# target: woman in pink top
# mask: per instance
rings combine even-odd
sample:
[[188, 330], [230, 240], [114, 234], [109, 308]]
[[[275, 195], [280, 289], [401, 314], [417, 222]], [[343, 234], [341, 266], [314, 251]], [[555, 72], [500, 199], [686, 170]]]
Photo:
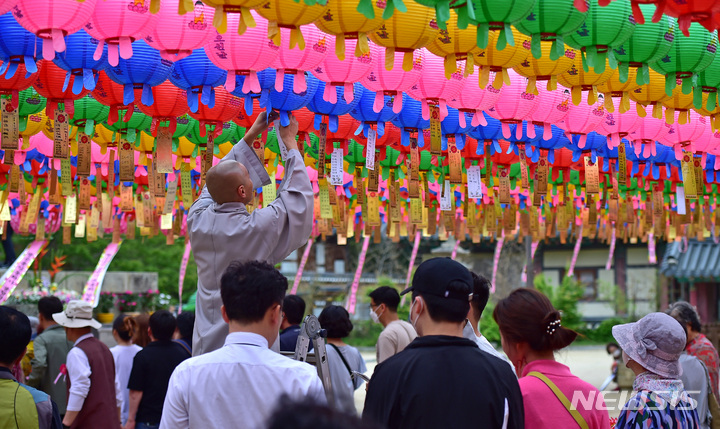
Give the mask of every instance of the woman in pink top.
[[548, 298], [541, 293], [531, 289], [517, 289], [498, 303], [493, 314], [500, 330], [503, 349], [516, 369], [516, 373], [520, 375], [519, 383], [522, 392], [525, 411], [525, 426], [533, 429], [552, 428], [568, 428], [581, 427], [604, 429], [610, 428], [609, 416], [602, 395], [595, 387], [572, 374], [568, 367], [556, 361], [554, 357], [554, 352], [570, 345], [577, 337], [577, 333], [562, 326], [560, 312], [554, 308]]

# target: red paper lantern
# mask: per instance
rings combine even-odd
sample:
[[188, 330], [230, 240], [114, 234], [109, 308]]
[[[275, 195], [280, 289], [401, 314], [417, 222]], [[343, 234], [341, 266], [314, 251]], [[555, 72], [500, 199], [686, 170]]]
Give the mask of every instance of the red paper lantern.
[[78, 94], [74, 94], [72, 90], [74, 80], [81, 77], [71, 74], [65, 90], [63, 92], [63, 87], [65, 83], [67, 72], [50, 61], [42, 61], [43, 65], [40, 67], [37, 80], [33, 86], [39, 94], [47, 99], [46, 113], [49, 118], [53, 118], [58, 103], [63, 103], [65, 111], [72, 117], [74, 114], [74, 101], [83, 97], [90, 92], [86, 88]]
[[[28, 74], [23, 62], [20, 62], [16, 70], [11, 74], [9, 71], [9, 67], [0, 77], [0, 94], [5, 95], [11, 95], [11, 102], [14, 108], [18, 108], [19, 104], [19, 92], [28, 88], [37, 80], [39, 73]], [[37, 65], [39, 71], [42, 66], [42, 61], [39, 61]]]
[[119, 119], [118, 114], [118, 110], [123, 110], [127, 107], [124, 103], [124, 91], [123, 86], [120, 85], [111, 80], [104, 72], [100, 72], [96, 87], [93, 93], [93, 97], [102, 104], [110, 107], [109, 117], [108, 118], [107, 123], [111, 125], [115, 123]]
[[149, 106], [139, 103], [138, 106], [143, 113], [153, 118], [151, 129], [151, 134], [157, 137], [157, 127], [160, 122], [169, 121], [170, 132], [174, 134], [176, 129], [177, 121], [177, 117], [182, 116], [189, 112], [186, 92], [175, 86], [168, 79], [166, 81], [152, 88], [153, 95], [154, 99], [160, 101]]
[[196, 113], [189, 112], [192, 117], [200, 122], [200, 136], [205, 137], [206, 126], [214, 125], [216, 134], [222, 133], [222, 123], [230, 121], [237, 117], [244, 104], [240, 98], [234, 96], [222, 87], [215, 87], [215, 106], [212, 108], [200, 103]]

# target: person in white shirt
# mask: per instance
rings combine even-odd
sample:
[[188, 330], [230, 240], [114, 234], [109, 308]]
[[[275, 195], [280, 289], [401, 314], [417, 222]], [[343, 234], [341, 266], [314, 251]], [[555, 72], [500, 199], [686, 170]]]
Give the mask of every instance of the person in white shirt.
[[128, 419], [129, 405], [129, 390], [127, 387], [135, 355], [143, 348], [131, 342], [138, 325], [132, 317], [121, 314], [114, 320], [112, 333], [117, 345], [109, 349], [114, 357], [117, 381], [120, 386], [122, 396], [121, 413], [123, 426]]
[[400, 352], [417, 337], [417, 333], [411, 324], [406, 321], [400, 320], [397, 311], [400, 301], [400, 295], [394, 288], [387, 286], [382, 286], [370, 292], [369, 297], [371, 298], [370, 309], [370, 315], [373, 322], [382, 324], [384, 328], [378, 338], [376, 346], [376, 360], [378, 364]]
[[220, 292], [223, 305], [220, 309], [223, 319], [229, 326], [229, 335], [220, 349], [184, 361], [173, 372], [169, 383], [160, 425], [160, 429], [207, 428], [236, 428], [261, 429], [265, 427], [279, 399], [284, 395], [294, 400], [308, 398], [320, 404], [328, 403], [323, 388], [314, 366], [287, 358], [270, 350], [269, 346], [277, 339], [282, 316], [282, 303], [288, 286], [287, 279], [268, 263], [256, 261], [232, 263], [221, 276]]
[[489, 298], [491, 284], [488, 279], [473, 272], [471, 272], [473, 279], [473, 293], [468, 314], [466, 323], [463, 330], [463, 337], [475, 342], [480, 349], [494, 356], [507, 362], [514, 371], [514, 367], [505, 354], [497, 350], [479, 331], [479, 323]]

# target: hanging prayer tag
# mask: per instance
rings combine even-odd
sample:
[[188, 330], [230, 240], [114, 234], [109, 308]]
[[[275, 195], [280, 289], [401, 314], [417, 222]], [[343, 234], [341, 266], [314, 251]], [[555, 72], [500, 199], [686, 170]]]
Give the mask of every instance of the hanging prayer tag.
[[208, 132], [207, 137], [207, 146], [205, 150], [202, 154], [202, 160], [201, 183], [201, 188], [205, 182], [205, 178], [208, 170], [212, 167], [214, 154], [214, 136], [212, 132]]
[[445, 180], [444, 184], [442, 198], [441, 196], [440, 203], [441, 211], [448, 211], [452, 210], [452, 192], [451, 185], [449, 180]]
[[585, 170], [586, 188], [586, 192], [590, 194], [599, 194], [599, 176], [598, 167], [597, 163], [592, 162], [590, 156], [585, 156], [584, 159]]
[[91, 151], [91, 140], [89, 136], [84, 133], [79, 131], [77, 135], [78, 152], [77, 161], [77, 176], [82, 177], [86, 177], [90, 175], [92, 158]]
[[434, 155], [441, 155], [442, 151], [442, 135], [441, 126], [440, 111], [439, 106], [430, 104], [429, 109], [430, 107], [430, 123], [431, 145], [431, 153]]
[[318, 181], [319, 187], [319, 193], [320, 209], [321, 219], [332, 219], [332, 209], [330, 203], [329, 188], [326, 179], [322, 179]]
[[481, 175], [481, 171], [479, 165], [475, 165], [471, 166], [467, 169], [467, 178], [468, 196], [471, 198], [482, 198]]
[[528, 168], [524, 150], [520, 150], [520, 159], [521, 181], [521, 185], [523, 189], [528, 189], [529, 185]]
[[379, 194], [375, 192], [370, 192], [368, 196], [367, 203], [368, 216], [367, 221], [371, 226], [380, 226], [381, 224], [380, 213]]
[[411, 198], [410, 203], [410, 219], [412, 224], [418, 225], [422, 224], [422, 212], [423, 206], [422, 201], [418, 198]]
[[367, 192], [378, 192], [379, 182], [379, 176], [380, 170], [379, 166], [373, 170], [368, 170], [368, 187]]
[[75, 195], [71, 195], [66, 198], [64, 208], [64, 220], [63, 220], [65, 224], [75, 224], [77, 220], [77, 203]]
[[81, 210], [88, 210], [92, 207], [90, 201], [91, 185], [90, 180], [86, 177], [82, 177], [80, 180], [79, 189], [78, 205]]
[[273, 179], [268, 185], [264, 185], [262, 188], [263, 206], [266, 207], [276, 199], [277, 189]]
[[[362, 166], [356, 166], [354, 173], [354, 184], [357, 190], [356, 194], [357, 196], [357, 203], [360, 205], [364, 204], [366, 196], [365, 193], [365, 186], [364, 179], [362, 176]], [[393, 171], [391, 171], [391, 177], [393, 177]]]
[[133, 212], [133, 186], [128, 186], [120, 185], [120, 194], [121, 198], [120, 205], [121, 211], [126, 212]]
[[83, 238], [85, 237], [86, 225], [86, 218], [85, 214], [79, 214], [78, 221], [78, 222], [75, 228], [75, 238]]
[[119, 146], [119, 180], [122, 182], [130, 182], [134, 181], [134, 148], [132, 144], [125, 139], [121, 139]]
[[318, 178], [321, 179], [325, 177], [325, 156], [326, 158], [325, 149], [327, 138], [327, 125], [323, 121], [320, 125], [319, 141], [318, 146], [318, 163], [317, 167], [318, 173]]
[[67, 196], [73, 193], [73, 180], [71, 167], [71, 163], [70, 159], [61, 159], [61, 175], [62, 195]]
[[462, 184], [462, 159], [461, 154], [456, 145], [454, 139], [448, 139], [448, 153], [449, 173], [450, 182], [453, 184]]
[[20, 184], [20, 170], [18, 165], [14, 165], [11, 167], [10, 174], [10, 182], [9, 189], [10, 187], [10, 192], [18, 192], [18, 191]]
[[538, 162], [536, 169], [535, 193], [541, 195], [547, 195], [548, 173], [548, 164], [547, 155], [545, 151], [541, 151], [541, 155]]
[[693, 155], [688, 152], [684, 152], [682, 162], [682, 169], [683, 181], [685, 193], [686, 198], [691, 199], [697, 199], [697, 191], [695, 179], [695, 173], [693, 163]]
[[11, 149], [19, 149], [19, 113], [18, 109], [14, 108], [10, 99], [5, 99], [3, 98], [0, 105], [2, 112], [1, 118], [2, 122], [2, 131], [0, 149], [6, 150]]
[[56, 108], [54, 118], [54, 141], [53, 158], [66, 159], [69, 157], [69, 131], [68, 116], [65, 111], [59, 108]]
[[156, 146], [154, 160], [157, 164], [157, 171], [160, 173], [173, 173], [172, 156], [172, 134], [169, 127], [159, 127], [158, 134], [156, 141]]
[[177, 189], [178, 186], [177, 175], [175, 179], [168, 184], [167, 194], [166, 192], [163, 210], [163, 214], [172, 213], [176, 197]]
[[114, 181], [115, 183], [115, 159], [116, 153], [114, 149], [109, 151], [109, 162], [107, 186], [107, 191], [109, 195], [114, 196], [115, 194]]
[[192, 192], [192, 186], [191, 173], [186, 165], [183, 166], [181, 173], [181, 192], [183, 205], [185, 210], [189, 210], [191, 205], [193, 201]]
[[261, 162], [264, 162], [265, 158], [265, 145], [263, 141], [261, 136], [259, 136], [253, 141], [252, 146], [253, 150], [258, 158]]
[[694, 173], [695, 177], [696, 191], [698, 198], [702, 200], [702, 196], [704, 195], [705, 185], [705, 175], [701, 165], [701, 158], [696, 155], [693, 159]]
[[368, 170], [373, 170], [375, 166], [375, 158], [376, 136], [376, 131], [372, 128], [368, 129], [368, 134], [366, 146], [366, 161], [365, 165]]
[[50, 181], [49, 190], [48, 195], [49, 193], [49, 204], [54, 204], [52, 205], [60, 204], [60, 198], [57, 187], [57, 171], [53, 167], [50, 171], [50, 175], [49, 179]]
[[151, 165], [152, 169], [153, 181], [154, 197], [165, 197], [165, 174], [157, 171], [158, 164], [154, 160]]
[[334, 149], [331, 155], [331, 164], [330, 183], [337, 186], [343, 186], [343, 148], [334, 148]]
[[621, 184], [623, 185], [627, 185], [627, 179], [628, 181], [627, 172], [626, 147], [624, 142], [621, 142], [618, 148], [618, 188]]
[[509, 168], [503, 168], [499, 173], [499, 202], [502, 204], [508, 204], [511, 202]]

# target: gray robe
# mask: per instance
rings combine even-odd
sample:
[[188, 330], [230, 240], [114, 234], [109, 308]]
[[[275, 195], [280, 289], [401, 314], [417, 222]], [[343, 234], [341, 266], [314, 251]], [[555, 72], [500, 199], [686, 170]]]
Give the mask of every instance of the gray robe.
[[[206, 187], [190, 209], [187, 220], [190, 243], [197, 266], [198, 276], [196, 315], [193, 340], [193, 355], [197, 356], [217, 349], [223, 346], [229, 328], [221, 316], [220, 278], [231, 262], [255, 260], [265, 261], [273, 265], [282, 261], [292, 252], [305, 243], [311, 234], [314, 202], [312, 187], [301, 154], [296, 150], [290, 150], [285, 161], [284, 178], [278, 190], [276, 200], [262, 208], [249, 213], [243, 203], [235, 202], [220, 204], [214, 202]], [[245, 141], [241, 139], [222, 160], [232, 159], [241, 163], [248, 169], [254, 188], [271, 183], [263, 165]]]

